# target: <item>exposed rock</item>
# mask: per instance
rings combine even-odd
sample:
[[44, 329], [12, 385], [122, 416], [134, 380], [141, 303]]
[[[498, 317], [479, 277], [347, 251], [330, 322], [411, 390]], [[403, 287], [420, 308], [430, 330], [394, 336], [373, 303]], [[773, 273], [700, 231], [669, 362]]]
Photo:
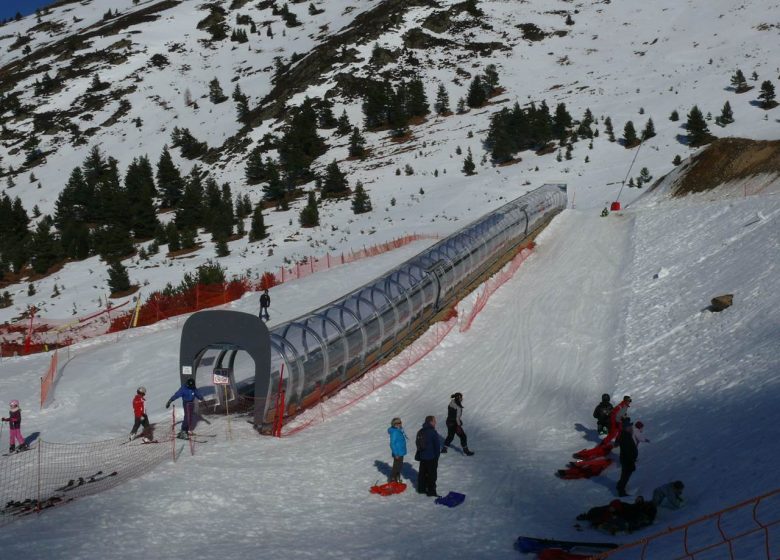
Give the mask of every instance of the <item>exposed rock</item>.
[[733, 302], [733, 294], [725, 294], [716, 297], [711, 300], [710, 311], [719, 312], [731, 306]]
[[422, 29], [416, 27], [406, 32], [403, 37], [403, 43], [406, 48], [415, 49], [426, 49], [439, 46], [444, 47], [454, 46], [456, 44], [449, 40], [435, 37], [423, 31]]

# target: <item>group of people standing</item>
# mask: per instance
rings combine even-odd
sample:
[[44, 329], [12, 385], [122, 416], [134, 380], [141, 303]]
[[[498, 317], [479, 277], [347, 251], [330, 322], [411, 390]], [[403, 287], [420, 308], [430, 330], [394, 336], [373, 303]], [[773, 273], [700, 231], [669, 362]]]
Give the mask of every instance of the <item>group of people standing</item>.
[[[650, 441], [643, 434], [644, 425], [640, 420], [633, 424], [627, 412], [633, 400], [627, 394], [617, 406], [613, 406], [610, 401], [610, 395], [605, 393], [602, 397], [601, 401], [594, 409], [593, 416], [597, 421], [597, 428], [599, 435], [605, 435], [602, 445], [613, 444], [619, 446], [619, 457], [621, 468], [621, 476], [617, 483], [616, 488], [619, 497], [627, 496], [626, 486], [631, 476], [636, 469], [640, 443]], [[659, 487], [654, 490], [652, 503], [657, 506], [663, 503], [674, 509], [681, 507], [684, 502], [682, 496], [683, 484], [680, 480]], [[639, 503], [644, 503], [643, 498]]]
[[[418, 475], [417, 492], [429, 496], [437, 497], [438, 462], [441, 454], [446, 453], [456, 435], [459, 437], [463, 452], [466, 456], [471, 456], [475, 453], [469, 449], [466, 435], [462, 423], [463, 397], [462, 393], [458, 392], [451, 395], [446, 422], [448, 432], [443, 444], [436, 429], [436, 417], [431, 415], [426, 417], [421, 429], [417, 432], [415, 440], [416, 450], [414, 458], [420, 463]], [[392, 419], [391, 424], [387, 431], [390, 437], [390, 445], [393, 463], [388, 482], [400, 482], [400, 475], [407, 449], [407, 437], [403, 429], [401, 419], [397, 417]]]

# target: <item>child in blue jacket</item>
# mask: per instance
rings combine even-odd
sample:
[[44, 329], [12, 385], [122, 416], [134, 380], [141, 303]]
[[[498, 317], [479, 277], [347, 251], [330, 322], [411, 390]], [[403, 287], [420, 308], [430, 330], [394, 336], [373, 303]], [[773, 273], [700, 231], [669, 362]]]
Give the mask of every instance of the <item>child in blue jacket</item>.
[[400, 475], [403, 464], [403, 459], [407, 452], [406, 442], [407, 438], [402, 426], [402, 420], [397, 417], [392, 419], [391, 424], [387, 431], [390, 437], [390, 443], [391, 453], [393, 457], [393, 463], [391, 473], [387, 482], [400, 482]]
[[178, 438], [187, 439], [191, 433], [191, 429], [194, 425], [192, 418], [194, 411], [194, 399], [197, 398], [202, 402], [204, 398], [197, 388], [194, 379], [190, 378], [186, 382], [166, 403], [166, 410], [174, 400], [181, 398], [183, 402], [184, 412], [184, 418], [181, 426], [181, 430], [177, 435]]

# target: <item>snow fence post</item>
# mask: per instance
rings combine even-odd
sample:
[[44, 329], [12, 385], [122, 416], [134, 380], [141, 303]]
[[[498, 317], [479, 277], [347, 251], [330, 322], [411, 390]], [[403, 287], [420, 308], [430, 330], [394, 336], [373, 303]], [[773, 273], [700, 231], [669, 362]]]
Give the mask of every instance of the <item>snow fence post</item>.
[[173, 461], [176, 462], [176, 448], [175, 425], [175, 405], [174, 403], [172, 410], [171, 438], [172, 444], [172, 453]]
[[39, 440], [38, 446], [37, 461], [37, 498], [36, 511], [38, 514], [41, 510], [40, 504], [41, 502], [41, 457], [43, 446], [43, 440]]

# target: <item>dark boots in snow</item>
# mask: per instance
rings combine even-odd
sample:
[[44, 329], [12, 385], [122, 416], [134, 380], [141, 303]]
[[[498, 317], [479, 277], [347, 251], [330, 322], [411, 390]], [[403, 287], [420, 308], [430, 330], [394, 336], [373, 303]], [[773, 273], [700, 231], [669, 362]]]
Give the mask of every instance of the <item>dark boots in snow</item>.
[[464, 447], [463, 450], [464, 454], [468, 456], [473, 456], [474, 454], [474, 452], [470, 450], [469, 449], [468, 447]]

